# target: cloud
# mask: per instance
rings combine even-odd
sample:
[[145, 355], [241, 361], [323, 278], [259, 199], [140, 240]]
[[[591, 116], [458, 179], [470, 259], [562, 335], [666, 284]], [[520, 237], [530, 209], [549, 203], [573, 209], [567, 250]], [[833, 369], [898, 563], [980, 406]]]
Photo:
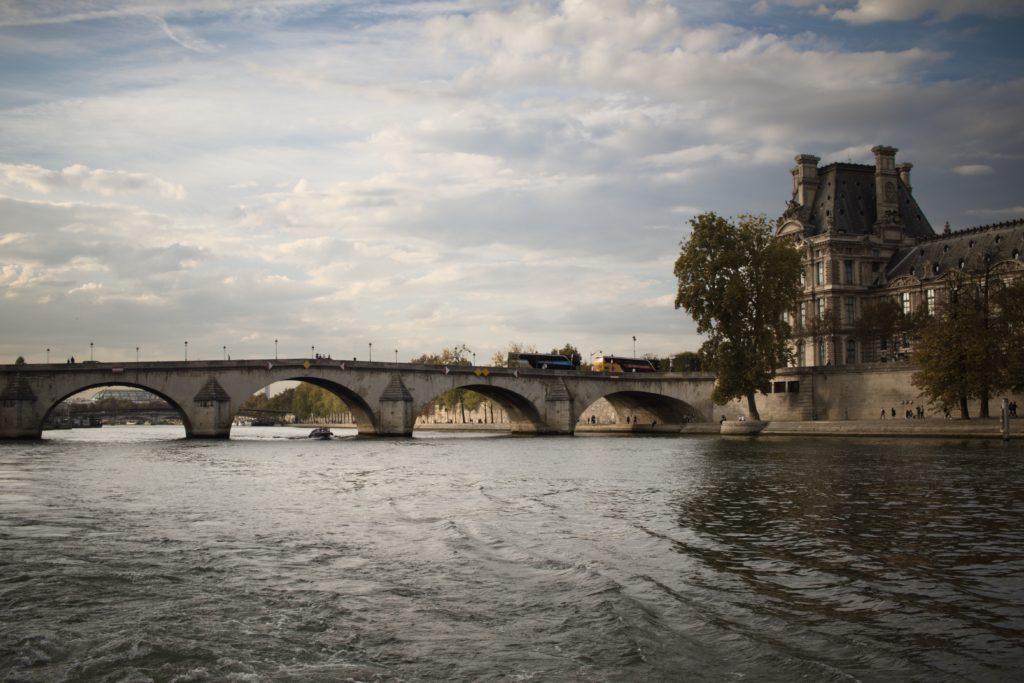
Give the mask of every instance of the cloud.
[[206, 41], [192, 34], [192, 33], [181, 27], [172, 28], [164, 18], [158, 18], [157, 21], [166, 36], [176, 43], [189, 50], [201, 53], [210, 53], [215, 52], [217, 48]]
[[0, 182], [25, 187], [42, 194], [63, 190], [80, 190], [108, 197], [137, 193], [153, 193], [168, 199], [181, 200], [185, 198], [186, 194], [184, 187], [148, 174], [98, 169], [90, 169], [80, 164], [75, 164], [59, 170], [53, 170], [30, 164], [14, 164], [0, 163]]
[[980, 164], [971, 164], [967, 165], [960, 165], [953, 168], [953, 172], [959, 175], [966, 176], [972, 176], [989, 175], [994, 173], [994, 169], [990, 165]]
[[970, 209], [965, 211], [965, 215], [981, 217], [987, 219], [994, 217], [1017, 218], [1024, 216], [1024, 205], [1011, 206], [1013, 207], [984, 209]]
[[853, 9], [841, 9], [834, 12], [835, 18], [854, 24], [866, 24], [884, 21], [907, 21], [925, 17], [933, 17], [941, 21], [950, 21], [960, 16], [971, 14], [1001, 16], [1024, 13], [1024, 8], [1018, 0], [859, 0]]

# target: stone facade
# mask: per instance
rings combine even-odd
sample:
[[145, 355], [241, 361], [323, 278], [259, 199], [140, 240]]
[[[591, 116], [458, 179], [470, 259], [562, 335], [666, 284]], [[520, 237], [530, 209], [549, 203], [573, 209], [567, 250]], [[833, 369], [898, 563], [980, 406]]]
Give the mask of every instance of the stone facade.
[[[874, 165], [836, 163], [818, 167], [819, 157], [799, 154], [792, 172], [792, 196], [777, 223], [776, 237], [790, 239], [802, 253], [802, 297], [790, 320], [796, 332], [795, 366], [778, 374], [771, 395], [758, 397], [763, 417], [775, 420], [836, 420], [879, 419], [884, 408], [889, 416], [903, 417], [907, 409], [914, 411], [923, 400], [911, 381], [912, 340], [906, 336], [871, 340], [858, 333], [858, 322], [868, 306], [889, 298], [903, 314], [933, 310], [962, 273], [969, 277], [985, 271], [1004, 278], [1024, 276], [1024, 219], [954, 231], [947, 224], [941, 234], [935, 232], [911, 191], [911, 163], [896, 164], [896, 148], [876, 145]], [[972, 414], [977, 414], [977, 402], [971, 403]]]
[[866, 306], [889, 297], [905, 314], [937, 305], [958, 272], [976, 273], [986, 268], [1003, 277], [1024, 275], [1024, 219], [956, 231], [947, 228], [937, 235], [913, 195], [910, 177], [912, 163], [896, 164], [896, 148], [876, 145], [874, 166], [838, 162], [818, 168], [818, 156], [797, 155], [791, 197], [784, 215], [778, 219], [777, 237], [791, 239], [803, 254], [803, 295], [791, 321], [797, 333], [796, 366], [836, 366], [909, 360], [912, 351], [909, 337], [868, 341], [857, 336], [857, 322]]

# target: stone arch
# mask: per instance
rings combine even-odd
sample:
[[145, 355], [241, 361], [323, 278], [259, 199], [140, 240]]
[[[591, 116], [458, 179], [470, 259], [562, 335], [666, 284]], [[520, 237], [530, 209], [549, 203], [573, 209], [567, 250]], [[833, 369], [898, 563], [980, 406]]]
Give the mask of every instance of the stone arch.
[[95, 388], [110, 387], [125, 387], [141, 389], [158, 397], [174, 409], [182, 419], [186, 437], [192, 436], [193, 430], [192, 422], [188, 413], [177, 400], [173, 399], [169, 395], [143, 383], [134, 382], [129, 380], [114, 380], [88, 383], [65, 393], [54, 401], [41, 413], [39, 427], [40, 433], [47, 419], [56, 407], [69, 398], [84, 391]]
[[[678, 431], [688, 424], [694, 422], [706, 422], [707, 418], [692, 404], [680, 399], [652, 392], [628, 390], [606, 392], [588, 405], [577, 406], [576, 421], [599, 399], [603, 399], [609, 403], [617, 414], [617, 424], [628, 427], [633, 431]], [[627, 424], [626, 417], [631, 418]]]
[[510, 431], [514, 433], [534, 433], [545, 431], [545, 424], [540, 412], [534, 402], [522, 394], [504, 387], [472, 381], [467, 381], [428, 398], [419, 404], [417, 414], [421, 413], [425, 408], [436, 400], [441, 394], [454, 389], [461, 389], [473, 391], [482, 395], [498, 404], [505, 412], [509, 419]]
[[239, 406], [246, 399], [271, 384], [289, 381], [304, 382], [325, 390], [333, 394], [342, 400], [351, 411], [360, 435], [370, 435], [377, 434], [379, 429], [378, 416], [363, 396], [343, 384], [330, 380], [314, 376], [304, 375], [291, 376], [284, 374], [273, 378], [270, 382], [262, 378], [260, 386], [255, 386], [251, 391], [247, 389], [245, 395], [239, 399]]

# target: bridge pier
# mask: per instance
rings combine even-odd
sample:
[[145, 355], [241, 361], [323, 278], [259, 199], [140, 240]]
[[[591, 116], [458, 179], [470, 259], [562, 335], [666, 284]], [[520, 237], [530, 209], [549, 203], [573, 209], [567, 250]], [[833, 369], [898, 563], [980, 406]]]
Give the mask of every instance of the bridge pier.
[[412, 436], [415, 419], [413, 411], [413, 397], [396, 372], [380, 397], [377, 431], [377, 435], [384, 436]]
[[559, 379], [547, 387], [545, 399], [545, 406], [544, 420], [546, 428], [542, 433], [562, 435], [574, 435], [576, 421], [573, 411], [573, 400], [563, 380]]
[[233, 415], [230, 408], [230, 397], [220, 384], [215, 378], [210, 377], [194, 398], [191, 406], [181, 406], [185, 412], [186, 437], [191, 438], [229, 438], [233, 419]]
[[39, 413], [39, 403], [26, 377], [16, 373], [0, 391], [0, 439], [40, 439], [42, 434], [42, 417]]

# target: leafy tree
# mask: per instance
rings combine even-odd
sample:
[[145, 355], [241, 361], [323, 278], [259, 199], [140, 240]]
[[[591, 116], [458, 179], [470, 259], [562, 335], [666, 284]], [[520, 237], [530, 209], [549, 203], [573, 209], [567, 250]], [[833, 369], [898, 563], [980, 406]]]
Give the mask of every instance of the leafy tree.
[[915, 335], [918, 329], [927, 322], [927, 316], [918, 313], [904, 314], [894, 299], [886, 297], [876, 300], [865, 302], [861, 309], [861, 314], [854, 325], [854, 334], [863, 349], [870, 349], [864, 353], [872, 360], [896, 360], [903, 335]]
[[1006, 388], [1016, 393], [1024, 392], [1024, 276], [1018, 276], [1016, 280], [998, 290], [995, 299], [997, 309], [1000, 313], [1000, 328], [997, 334], [1002, 341], [1004, 349]]
[[15, 361], [15, 365], [24, 365], [26, 362], [24, 357], [19, 355], [16, 359]]
[[[690, 351], [675, 354], [671, 359], [671, 367], [674, 372], [700, 372], [703, 368], [703, 364], [699, 353]], [[669, 364], [662, 360], [662, 369], [666, 370], [669, 368]]]
[[[473, 363], [470, 359], [472, 352], [464, 343], [453, 347], [445, 348], [440, 353], [424, 354], [412, 360], [411, 363], [457, 366], [469, 366]], [[479, 393], [464, 389], [454, 389], [443, 393], [437, 401], [451, 413], [457, 406], [461, 414], [462, 423], [466, 421], [465, 414], [466, 409], [474, 410], [486, 399]]]
[[952, 272], [947, 276], [945, 294], [934, 315], [921, 325], [914, 351], [915, 371], [913, 381], [932, 403], [946, 410], [957, 404], [962, 419], [969, 419], [968, 399], [979, 399], [979, 417], [989, 417], [989, 400], [998, 390], [1020, 388], [1024, 383], [1020, 373], [1024, 365], [1020, 344], [1024, 339], [1024, 305], [1020, 302], [1024, 291], [1024, 281], [1019, 280], [1008, 285], [990, 266], [990, 259], [985, 259], [985, 266], [977, 273]]
[[800, 254], [788, 240], [774, 239], [772, 227], [765, 216], [743, 215], [734, 223], [709, 211], [690, 220], [691, 237], [681, 243], [681, 253], [674, 266], [679, 288], [674, 307], [684, 309], [696, 320], [698, 332], [707, 336], [700, 350], [706, 367], [718, 375], [712, 398], [721, 405], [734, 398], [746, 397], [751, 418], [759, 419], [755, 398], [755, 391], [767, 393], [776, 370], [785, 365], [791, 354], [788, 345], [791, 330], [783, 315], [793, 309], [799, 295]]
[[578, 367], [582, 361], [582, 356], [576, 347], [568, 343], [563, 346], [564, 347], [552, 349], [551, 354], [556, 355], [564, 355], [568, 357], [574, 366]]
[[538, 349], [535, 345], [516, 342], [511, 342], [507, 347], [504, 352], [500, 351], [495, 353], [492, 358], [492, 367], [507, 367], [507, 359], [509, 353], [537, 353]]

